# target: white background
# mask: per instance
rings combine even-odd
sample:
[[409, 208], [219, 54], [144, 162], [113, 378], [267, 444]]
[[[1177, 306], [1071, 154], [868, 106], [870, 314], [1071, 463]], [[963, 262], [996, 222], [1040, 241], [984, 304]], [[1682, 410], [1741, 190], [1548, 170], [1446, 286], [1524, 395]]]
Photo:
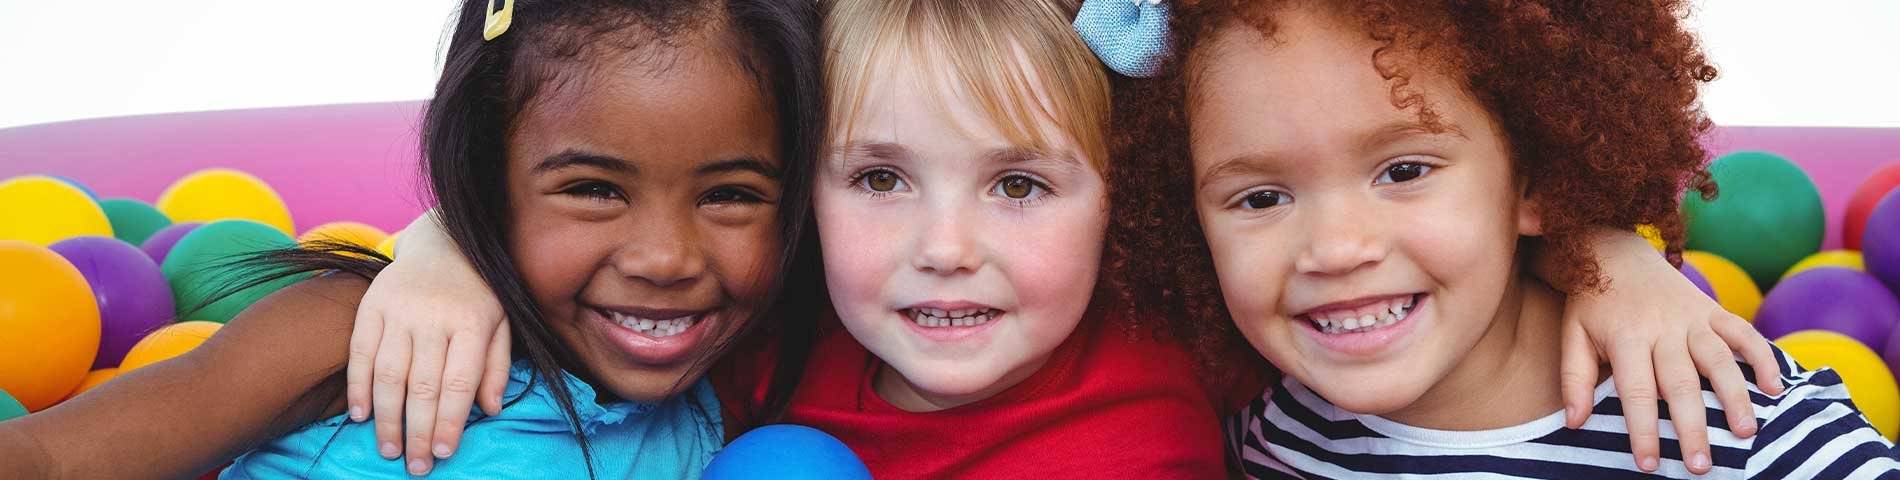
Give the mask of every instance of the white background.
[[[74, 119], [161, 112], [420, 99], [430, 95], [437, 65], [437, 49], [455, 1], [442, 0], [347, 0], [331, 2], [268, 0], [157, 1], [153, 0], [0, 0], [0, 127]], [[1707, 90], [1706, 105], [1715, 122], [1726, 125], [1900, 126], [1900, 0], [1698, 0], [1693, 20], [1723, 76]]]

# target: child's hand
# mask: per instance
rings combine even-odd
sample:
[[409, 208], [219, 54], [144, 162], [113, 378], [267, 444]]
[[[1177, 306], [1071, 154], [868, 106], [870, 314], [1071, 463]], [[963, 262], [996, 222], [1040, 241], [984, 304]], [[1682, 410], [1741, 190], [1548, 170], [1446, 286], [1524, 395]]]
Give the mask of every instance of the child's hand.
[[1754, 368], [1759, 388], [1772, 396], [1782, 391], [1777, 363], [1767, 341], [1747, 321], [1727, 312], [1688, 281], [1644, 240], [1630, 232], [1605, 233], [1595, 244], [1600, 264], [1608, 281], [1606, 291], [1571, 296], [1565, 312], [1561, 374], [1567, 426], [1578, 428], [1589, 418], [1599, 377], [1599, 358], [1609, 359], [1638, 467], [1653, 472], [1660, 464], [1659, 448], [1658, 391], [1667, 402], [1685, 464], [1693, 474], [1707, 474], [1712, 467], [1700, 378], [1706, 377], [1727, 414], [1728, 430], [1738, 437], [1748, 438], [1758, 430], [1746, 381], [1733, 353], [1738, 352]]
[[402, 235], [402, 259], [388, 266], [375, 278], [361, 302], [351, 339], [347, 371], [347, 398], [351, 420], [363, 421], [374, 413], [378, 452], [385, 458], [407, 457], [410, 474], [422, 475], [432, 468], [434, 459], [445, 458], [456, 450], [471, 404], [478, 399], [484, 413], [498, 414], [509, 371], [510, 337], [498, 300], [429, 214], [415, 221]]

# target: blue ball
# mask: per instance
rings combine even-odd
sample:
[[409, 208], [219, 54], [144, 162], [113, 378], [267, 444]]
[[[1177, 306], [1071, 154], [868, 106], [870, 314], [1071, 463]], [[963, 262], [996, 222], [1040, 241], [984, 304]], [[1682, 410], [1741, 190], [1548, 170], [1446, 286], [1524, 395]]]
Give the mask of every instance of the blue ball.
[[795, 425], [771, 425], [756, 429], [741, 436], [722, 449], [712, 460], [703, 474], [703, 480], [727, 480], [769, 478], [781, 480], [823, 479], [828, 480], [868, 480], [872, 478], [866, 466], [847, 446], [834, 437], [813, 428]]

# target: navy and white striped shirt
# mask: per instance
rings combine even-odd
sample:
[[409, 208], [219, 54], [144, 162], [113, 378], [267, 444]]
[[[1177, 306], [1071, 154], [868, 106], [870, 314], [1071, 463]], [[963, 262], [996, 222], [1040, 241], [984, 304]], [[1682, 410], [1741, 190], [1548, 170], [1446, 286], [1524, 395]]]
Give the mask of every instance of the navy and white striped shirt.
[[[1486, 431], [1446, 431], [1419, 428], [1340, 409], [1289, 377], [1227, 422], [1230, 443], [1248, 478], [1511, 478], [1690, 478], [1673, 435], [1666, 408], [1662, 409], [1662, 463], [1654, 475], [1640, 471], [1634, 463], [1620, 403], [1611, 380], [1596, 387], [1594, 413], [1580, 430], [1565, 429], [1561, 411], [1524, 424]], [[1900, 479], [1900, 463], [1892, 444], [1880, 435], [1852, 404], [1839, 376], [1831, 369], [1804, 371], [1777, 347], [1786, 392], [1777, 398], [1764, 394], [1754, 384], [1751, 368], [1743, 367], [1760, 429], [1753, 438], [1737, 438], [1727, 430], [1726, 416], [1706, 381], [1702, 387], [1714, 468], [1705, 478], [1753, 478]]]

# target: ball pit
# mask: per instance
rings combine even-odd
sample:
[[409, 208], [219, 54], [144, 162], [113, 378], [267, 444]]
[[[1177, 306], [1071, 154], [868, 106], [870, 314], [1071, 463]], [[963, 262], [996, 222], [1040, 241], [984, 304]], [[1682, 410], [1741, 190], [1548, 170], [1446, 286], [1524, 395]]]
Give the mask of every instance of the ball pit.
[[1863, 258], [1860, 252], [1852, 250], [1830, 250], [1813, 254], [1797, 263], [1781, 276], [1781, 281], [1785, 281], [1789, 276], [1811, 269], [1821, 267], [1838, 267], [1856, 270], [1865, 271]]
[[116, 366], [132, 346], [145, 334], [171, 322], [175, 311], [174, 298], [167, 281], [157, 265], [139, 249], [115, 238], [87, 236], [64, 240], [49, 247], [77, 268], [84, 277], [97, 301], [101, 331], [98, 352], [90, 368], [95, 369]]
[[144, 242], [140, 244], [140, 248], [156, 263], [162, 265], [170, 251], [180, 239], [204, 224], [200, 222], [183, 222], [166, 227], [156, 232]]
[[57, 253], [44, 247], [16, 240], [0, 241], [0, 294], [0, 353], [0, 386], [31, 411], [38, 411], [54, 404], [74, 388], [90, 369], [99, 347], [100, 329], [99, 311], [92, 292], [81, 272]]
[[1783, 272], [1803, 258], [1819, 250], [1825, 234], [1825, 214], [1819, 193], [1806, 173], [1783, 157], [1765, 152], [1740, 152], [1723, 156], [1714, 161], [1709, 169], [1720, 189], [1720, 196], [1708, 201], [1695, 194], [1685, 195], [1682, 204], [1688, 227], [1686, 248], [1717, 254], [1743, 268], [1757, 285], [1771, 287]]
[[119, 367], [120, 375], [177, 356], [194, 349], [215, 334], [224, 324], [206, 321], [188, 321], [169, 325], [153, 332], [137, 343], [127, 354], [123, 362]]
[[1712, 299], [1717, 299], [1719, 304], [1719, 299], [1714, 290], [1707, 277], [1705, 276], [1690, 263], [1685, 260], [1679, 270], [1700, 290]]
[[1745, 319], [1753, 320], [1762, 300], [1762, 294], [1753, 281], [1740, 267], [1721, 257], [1706, 252], [1686, 251], [1683, 255], [1685, 265], [1690, 265], [1703, 275], [1712, 288], [1718, 303], [1730, 312]]
[[112, 236], [113, 232], [109, 219], [97, 203], [83, 191], [63, 181], [41, 175], [29, 175], [0, 181], [0, 206], [31, 206], [31, 208], [0, 208], [0, 239], [20, 240], [44, 246], [72, 237], [89, 235]]
[[311, 229], [296, 239], [301, 244], [316, 241], [326, 241], [346, 243], [368, 249], [374, 249], [390, 236], [381, 230], [369, 225], [357, 222], [344, 221], [328, 223]]
[[1825, 330], [1806, 330], [1789, 334], [1773, 341], [1806, 369], [1832, 368], [1839, 374], [1853, 401], [1870, 423], [1890, 441], [1894, 440], [1900, 428], [1900, 387], [1883, 359], [1866, 346], [1845, 335]]
[[1875, 278], [1863, 272], [1842, 267], [1821, 267], [1795, 274], [1766, 294], [1753, 324], [1765, 337], [1774, 338], [1803, 330], [1826, 330], [1847, 335], [1876, 351], [1884, 350], [1896, 325], [1900, 325], [1900, 300]]
[[0, 421], [3, 421], [24, 416], [30, 412], [19, 401], [3, 390], [0, 390]]
[[67, 399], [74, 397], [100, 385], [117, 376], [120, 372], [120, 368], [105, 368], [90, 372], [86, 375], [80, 384], [68, 395]]
[[1878, 278], [1891, 289], [1900, 291], [1900, 191], [1888, 193], [1869, 215], [1862, 237], [1862, 252], [1866, 269], [1871, 274]]

